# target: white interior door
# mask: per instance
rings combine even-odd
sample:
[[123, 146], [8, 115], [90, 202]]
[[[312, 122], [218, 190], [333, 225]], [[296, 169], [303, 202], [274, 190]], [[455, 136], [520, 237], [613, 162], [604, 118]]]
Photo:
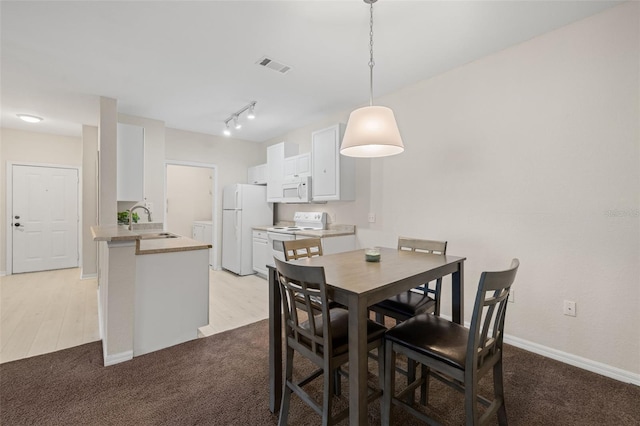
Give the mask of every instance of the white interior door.
[[12, 165], [12, 265], [13, 273], [31, 272], [45, 270], [78, 267], [78, 173], [77, 169], [32, 166]]

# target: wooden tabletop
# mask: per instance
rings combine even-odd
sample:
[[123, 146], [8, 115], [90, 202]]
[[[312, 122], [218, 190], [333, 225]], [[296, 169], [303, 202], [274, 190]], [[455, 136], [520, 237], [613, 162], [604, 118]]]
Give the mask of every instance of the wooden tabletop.
[[[408, 277], [419, 276], [418, 285], [431, 280], [422, 281], [428, 273], [436, 277], [445, 275], [439, 270], [466, 258], [446, 255], [437, 255], [386, 248], [380, 248], [380, 262], [366, 262], [364, 249], [331, 255], [301, 259], [291, 262], [312, 266], [324, 266], [327, 284], [340, 292], [361, 294], [376, 293], [381, 300], [399, 293], [395, 288], [388, 292], [388, 288], [399, 281], [406, 281]], [[389, 293], [388, 296], [378, 293]]]

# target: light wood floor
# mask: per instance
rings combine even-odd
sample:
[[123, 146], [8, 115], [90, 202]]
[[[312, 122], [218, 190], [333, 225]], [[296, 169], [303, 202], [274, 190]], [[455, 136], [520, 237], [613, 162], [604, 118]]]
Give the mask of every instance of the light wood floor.
[[[22, 274], [0, 277], [0, 363], [11, 361], [67, 348], [99, 340], [97, 301], [97, 279], [81, 280], [79, 268]], [[207, 336], [254, 322], [268, 317], [268, 281], [256, 276], [239, 277], [225, 271], [210, 271], [210, 324], [200, 329], [200, 335]]]

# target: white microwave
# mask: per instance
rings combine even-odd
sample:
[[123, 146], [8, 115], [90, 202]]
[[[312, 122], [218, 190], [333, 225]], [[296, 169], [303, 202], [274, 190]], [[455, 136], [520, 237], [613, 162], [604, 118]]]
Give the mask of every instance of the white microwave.
[[311, 203], [311, 176], [300, 176], [284, 180], [282, 187], [282, 203]]

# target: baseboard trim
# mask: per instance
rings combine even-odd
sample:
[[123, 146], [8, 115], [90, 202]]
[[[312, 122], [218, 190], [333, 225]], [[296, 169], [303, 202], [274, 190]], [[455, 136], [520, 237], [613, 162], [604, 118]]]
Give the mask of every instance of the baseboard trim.
[[605, 364], [551, 348], [513, 336], [505, 335], [504, 342], [511, 345], [567, 364], [589, 371], [620, 381], [640, 386], [640, 374], [638, 374]]
[[0, 276], [6, 276], [6, 274], [7, 276], [6, 271], [0, 271]]
[[82, 273], [80, 279], [83, 280], [92, 279], [96, 279], [97, 277], [97, 273], [86, 274]]
[[127, 351], [115, 354], [109, 355], [104, 354], [104, 367], [128, 361], [133, 359], [133, 350]]
[[[504, 343], [562, 362], [598, 374], [623, 382], [640, 386], [640, 374], [635, 373], [585, 358], [555, 349], [517, 337], [505, 334], [504, 339]], [[440, 316], [451, 321], [451, 316], [445, 315]], [[470, 323], [465, 321], [465, 327], [469, 328]]]

